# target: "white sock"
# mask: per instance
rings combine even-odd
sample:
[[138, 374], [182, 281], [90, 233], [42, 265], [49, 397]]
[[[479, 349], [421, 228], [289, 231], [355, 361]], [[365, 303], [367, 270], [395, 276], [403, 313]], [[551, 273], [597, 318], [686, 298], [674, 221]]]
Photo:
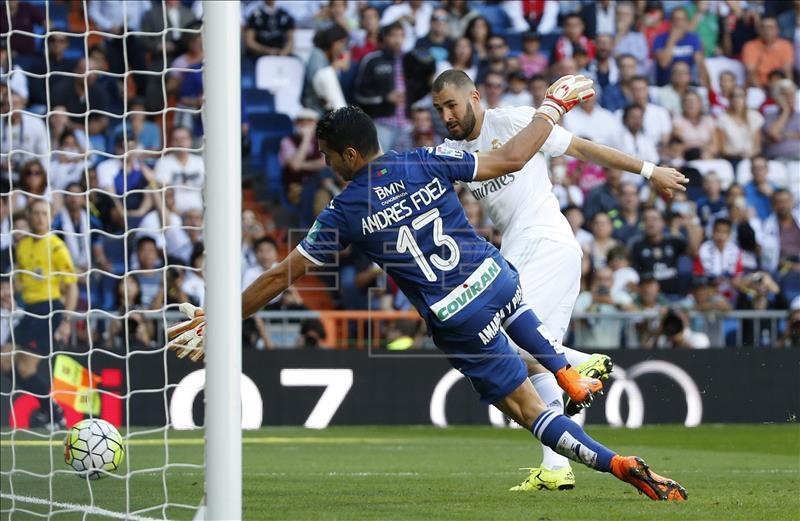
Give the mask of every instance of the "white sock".
[[[530, 378], [536, 391], [547, 407], [554, 410], [560, 414], [563, 414], [564, 407], [562, 389], [559, 387], [553, 374], [548, 372], [534, 375]], [[555, 470], [570, 466], [569, 460], [562, 456], [543, 444], [543, 457], [541, 466], [551, 470]]]
[[577, 366], [587, 361], [591, 356], [591, 354], [584, 353], [571, 348], [565, 346], [561, 346], [568, 363], [572, 366]]

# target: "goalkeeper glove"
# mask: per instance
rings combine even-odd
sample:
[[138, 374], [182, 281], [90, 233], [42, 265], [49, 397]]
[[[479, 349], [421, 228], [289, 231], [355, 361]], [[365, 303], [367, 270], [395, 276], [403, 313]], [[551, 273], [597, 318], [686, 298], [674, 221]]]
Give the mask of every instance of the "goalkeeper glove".
[[553, 125], [557, 124], [565, 113], [574, 108], [577, 104], [589, 99], [595, 95], [592, 80], [581, 75], [578, 76], [568, 75], [560, 78], [547, 89], [545, 98], [541, 105], [537, 111], [537, 115], [541, 115]]
[[196, 362], [202, 359], [204, 355], [204, 338], [205, 318], [203, 309], [197, 307], [189, 303], [182, 303], [179, 307], [180, 311], [187, 315], [189, 319], [172, 326], [167, 330], [168, 348], [176, 351], [178, 358], [184, 358], [188, 355], [192, 361]]

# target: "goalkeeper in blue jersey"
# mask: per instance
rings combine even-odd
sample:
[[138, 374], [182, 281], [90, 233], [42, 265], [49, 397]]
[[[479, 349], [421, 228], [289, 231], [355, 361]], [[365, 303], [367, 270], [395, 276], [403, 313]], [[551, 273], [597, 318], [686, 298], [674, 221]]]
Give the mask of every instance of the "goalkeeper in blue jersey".
[[[283, 261], [260, 276], [243, 292], [243, 316], [247, 318], [312, 268], [333, 264], [337, 253], [352, 243], [390, 274], [427, 323], [435, 344], [446, 354], [450, 363], [468, 378], [483, 402], [490, 403], [535, 435], [544, 444], [564, 456], [628, 482], [652, 499], [686, 500], [686, 492], [678, 483], [653, 473], [639, 457], [621, 457], [588, 436], [576, 423], [544, 405], [528, 378], [528, 369], [508, 340], [508, 336], [555, 374], [560, 387], [577, 403], [588, 403], [603, 387], [599, 380], [581, 377], [553, 347], [558, 344], [523, 300], [517, 270], [469, 225], [452, 183], [487, 180], [519, 170], [540, 148], [561, 116], [576, 104], [594, 95], [591, 80], [567, 75], [553, 84], [529, 125], [499, 149], [478, 155], [441, 146], [402, 153], [381, 151], [373, 121], [358, 108], [346, 107], [328, 114], [318, 125], [317, 138], [328, 165], [350, 183], [317, 218], [307, 236]], [[203, 315], [185, 306], [191, 319], [169, 330], [170, 346], [198, 360], [202, 354]]]

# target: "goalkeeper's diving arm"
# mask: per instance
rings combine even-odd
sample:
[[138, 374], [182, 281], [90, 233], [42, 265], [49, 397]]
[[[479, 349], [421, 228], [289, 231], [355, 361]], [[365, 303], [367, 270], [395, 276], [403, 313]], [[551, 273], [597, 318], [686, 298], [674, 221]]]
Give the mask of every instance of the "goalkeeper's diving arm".
[[247, 318], [263, 307], [269, 302], [280, 294], [315, 266], [313, 262], [305, 257], [295, 247], [288, 256], [279, 263], [262, 274], [243, 291], [242, 298], [242, 319]]

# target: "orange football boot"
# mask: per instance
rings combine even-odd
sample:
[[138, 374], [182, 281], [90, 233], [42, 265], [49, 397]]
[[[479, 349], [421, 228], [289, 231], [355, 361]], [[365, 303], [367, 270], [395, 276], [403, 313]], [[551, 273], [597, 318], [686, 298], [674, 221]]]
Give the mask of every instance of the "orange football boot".
[[602, 381], [598, 379], [585, 377], [569, 365], [558, 370], [555, 374], [556, 379], [560, 387], [566, 392], [570, 399], [581, 408], [588, 407], [594, 398], [595, 394], [602, 394], [603, 385]]
[[615, 455], [611, 462], [611, 471], [617, 478], [636, 487], [641, 495], [643, 493], [653, 500], [674, 501], [685, 501], [688, 497], [687, 492], [684, 487], [671, 479], [663, 477], [651, 471], [649, 467], [641, 458], [632, 456], [626, 457]]

